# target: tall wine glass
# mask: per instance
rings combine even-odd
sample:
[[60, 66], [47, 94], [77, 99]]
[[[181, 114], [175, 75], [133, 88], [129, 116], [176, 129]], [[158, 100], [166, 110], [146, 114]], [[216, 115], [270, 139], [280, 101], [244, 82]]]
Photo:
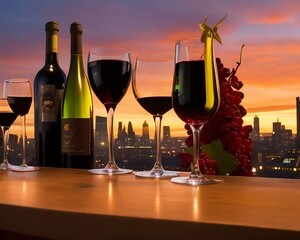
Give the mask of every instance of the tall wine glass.
[[3, 142], [3, 160], [1, 164], [0, 165], [0, 169], [4, 170], [9, 168], [10, 166], [7, 156], [7, 149], [9, 137], [9, 129], [10, 127], [18, 116], [19, 115], [13, 112], [8, 104], [6, 96], [3, 87], [3, 82], [1, 82], [0, 85], [0, 123], [2, 132]]
[[30, 109], [31, 104], [32, 100], [32, 95], [31, 84], [28, 79], [13, 79], [11, 80], [5, 80], [4, 85], [4, 91], [7, 97], [8, 102], [10, 107], [14, 113], [20, 115], [21, 123], [21, 127], [22, 147], [23, 153], [22, 158], [22, 162], [20, 166], [10, 166], [10, 169], [16, 171], [34, 171], [38, 169], [34, 167], [27, 165], [26, 156], [26, 116]]
[[91, 49], [88, 56], [88, 75], [92, 90], [100, 101], [105, 107], [108, 115], [107, 118], [109, 153], [108, 165], [101, 169], [91, 169], [90, 172], [96, 174], [106, 174], [110, 175], [115, 174], [125, 174], [134, 172], [130, 169], [123, 169], [118, 167], [115, 161], [114, 155], [113, 144], [114, 143], [113, 128], [114, 113], [118, 103], [119, 103], [126, 93], [131, 79], [131, 72], [132, 70], [130, 56], [128, 49], [116, 46], [108, 46], [102, 47]]
[[174, 65], [174, 53], [167, 51], [151, 51], [140, 54], [137, 59], [134, 72], [132, 86], [134, 95], [139, 104], [149, 113], [153, 116], [155, 127], [156, 153], [156, 159], [153, 168], [149, 171], [139, 171], [134, 175], [141, 177], [150, 177], [161, 178], [179, 176], [178, 172], [164, 170], [161, 161], [161, 124], [163, 115], [172, 109], [172, 88], [171, 90]]
[[[186, 123], [191, 127], [193, 134], [193, 160], [191, 166], [191, 173], [189, 177], [177, 177], [171, 179], [172, 182], [193, 185], [212, 184], [221, 182], [221, 180], [209, 179], [203, 176], [199, 168], [199, 158], [200, 144], [199, 142], [200, 132], [204, 124], [215, 115], [219, 107], [220, 99], [218, 75], [216, 68], [216, 62], [214, 56], [212, 55], [213, 51], [209, 52], [205, 52], [204, 44], [200, 42], [200, 38], [184, 39], [176, 43], [175, 54], [175, 67], [172, 98], [174, 111], [180, 119]], [[205, 54], [211, 54], [206, 57]], [[210, 58], [210, 62], [206, 60]]]

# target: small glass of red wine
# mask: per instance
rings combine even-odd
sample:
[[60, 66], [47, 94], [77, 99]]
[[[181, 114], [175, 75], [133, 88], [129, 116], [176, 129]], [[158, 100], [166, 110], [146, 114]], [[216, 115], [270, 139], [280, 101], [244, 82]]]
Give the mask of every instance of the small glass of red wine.
[[22, 148], [23, 152], [22, 157], [22, 162], [20, 166], [10, 165], [10, 170], [23, 172], [28, 171], [34, 171], [39, 169], [32, 166], [27, 166], [26, 155], [26, 116], [30, 109], [32, 100], [32, 96], [31, 83], [28, 79], [13, 79], [11, 80], [5, 80], [4, 85], [4, 92], [11, 110], [16, 114], [20, 116], [21, 122], [21, 128]]
[[[191, 164], [191, 174], [187, 177], [176, 177], [171, 179], [172, 182], [183, 184], [187, 184], [195, 186], [207, 184], [213, 184], [222, 182], [221, 180], [213, 179], [209, 179], [203, 176], [199, 168], [200, 136], [200, 132], [204, 124], [212, 118], [218, 110], [220, 102], [219, 84], [218, 75], [216, 67], [216, 61], [213, 55], [213, 48], [210, 53], [206, 53], [204, 46], [199, 37], [182, 40], [177, 42], [175, 48], [175, 67], [173, 83], [172, 97], [173, 107], [175, 112], [179, 118], [191, 127], [193, 134], [193, 160]], [[204, 54], [210, 54], [210, 61], [204, 60], [207, 59]]]
[[117, 106], [126, 93], [130, 83], [132, 68], [131, 64], [130, 53], [127, 48], [116, 46], [101, 46], [103, 47], [93, 48], [88, 55], [88, 74], [91, 87], [96, 96], [105, 107], [107, 114], [108, 142], [109, 158], [105, 168], [91, 169], [88, 172], [95, 174], [113, 175], [116, 174], [126, 174], [134, 172], [130, 169], [119, 168], [116, 163], [114, 156], [113, 143], [114, 143], [113, 128], [114, 113]]
[[164, 51], [149, 51], [141, 53], [138, 57], [137, 56], [133, 77], [132, 87], [134, 95], [139, 104], [149, 113], [153, 116], [155, 127], [156, 157], [156, 159], [153, 168], [149, 171], [139, 171], [134, 174], [139, 177], [165, 178], [179, 176], [179, 172], [164, 170], [161, 160], [161, 124], [163, 115], [172, 109], [172, 95], [171, 97], [172, 89], [171, 90], [174, 66], [174, 52]]
[[9, 137], [9, 129], [10, 127], [18, 116], [18, 114], [14, 113], [9, 106], [6, 98], [4, 89], [3, 88], [3, 82], [1, 82], [0, 85], [0, 124], [2, 132], [3, 142], [3, 160], [1, 164], [0, 165], [0, 169], [4, 170], [9, 169], [10, 165], [7, 156], [7, 149]]

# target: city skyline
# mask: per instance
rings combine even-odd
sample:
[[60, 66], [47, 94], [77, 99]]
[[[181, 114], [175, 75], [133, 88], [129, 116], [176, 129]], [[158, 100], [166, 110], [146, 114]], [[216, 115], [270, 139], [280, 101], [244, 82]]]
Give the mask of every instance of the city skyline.
[[[253, 120], [253, 130], [249, 137], [252, 139], [252, 165], [254, 170], [254, 174], [261, 177], [273, 177], [296, 178], [300, 178], [300, 141], [299, 143], [300, 132], [298, 131], [296, 135], [293, 136], [291, 129], [286, 129], [284, 125], [278, 120], [272, 123], [272, 134], [267, 136], [260, 133], [260, 123], [259, 119], [256, 115]], [[299, 98], [297, 96], [297, 114], [299, 114], [300, 108], [299, 102]], [[300, 115], [297, 115], [297, 125], [300, 125]]]
[[[268, 127], [268, 131], [265, 130], [265, 126], [262, 128], [260, 127], [260, 133], [268, 135], [272, 134], [273, 130], [272, 127], [273, 127], [271, 123], [278, 121], [282, 122], [285, 127], [291, 130], [293, 135], [297, 135], [297, 127], [300, 129], [300, 122], [297, 126], [297, 117], [299, 118], [300, 114], [300, 109], [297, 113], [297, 100], [300, 107], [300, 97], [296, 97], [295, 108], [291, 111], [293, 111], [295, 115], [293, 121], [295, 126], [291, 127], [279, 118], [275, 118], [275, 114], [273, 120], [269, 123]], [[143, 135], [143, 130], [142, 126], [145, 121], [149, 124], [149, 130], [150, 134], [152, 134], [154, 139], [155, 130], [155, 126], [153, 121], [153, 117], [149, 114], [143, 114], [139, 119], [129, 118], [127, 116], [125, 121], [131, 122], [134, 126], [139, 126], [135, 128], [136, 132], [140, 132], [139, 136]], [[182, 129], [176, 130], [178, 129], [172, 129], [172, 124], [168, 124], [167, 121], [175, 117], [178, 118], [172, 109], [163, 117], [162, 126], [167, 126], [171, 127], [171, 131], [174, 137], [187, 137], [186, 131], [184, 127], [185, 123], [181, 121], [182, 123]], [[248, 114], [243, 118], [244, 122], [243, 126], [244, 125], [251, 125], [254, 129], [254, 120], [257, 116], [260, 120], [260, 125], [261, 127], [261, 119], [265, 117], [260, 115], [254, 114]], [[12, 125], [10, 129], [10, 133], [18, 135], [22, 134], [21, 133], [21, 125], [19, 116]], [[29, 122], [27, 119], [27, 134], [29, 137], [33, 137], [34, 125], [33, 119], [29, 119]], [[124, 119], [120, 119], [117, 115], [114, 122], [114, 137], [118, 137], [116, 133], [118, 128], [119, 123], [124, 121]], [[94, 115], [94, 129], [96, 129], [96, 118], [100, 116]], [[28, 115], [33, 115], [33, 108], [32, 106]], [[106, 119], [106, 114], [104, 114], [99, 117], [105, 117]], [[169, 114], [171, 116], [168, 118]]]
[[[241, 1], [227, 0], [204, 1], [186, 0], [138, 2], [133, 0], [91, 1], [85, 2], [74, 0], [71, 5], [64, 1], [54, 0], [50, 2], [13, 0], [1, 4], [0, 13], [0, 43], [0, 80], [18, 77], [24, 77], [33, 80], [35, 75], [44, 63], [44, 45], [45, 39], [44, 26], [47, 21], [54, 20], [58, 21], [60, 25], [59, 40], [59, 62], [67, 75], [69, 65], [70, 43], [69, 28], [71, 23], [75, 21], [81, 22], [84, 30], [83, 39], [84, 61], [86, 61], [88, 50], [97, 45], [113, 44], [126, 46], [131, 49], [133, 65], [137, 54], [143, 51], [159, 49], [174, 50], [175, 41], [183, 38], [202, 35], [197, 24], [208, 16], [208, 23], [212, 25], [226, 15], [228, 16], [218, 29], [222, 39], [223, 45], [215, 44], [216, 55], [221, 58], [224, 65], [230, 69], [234, 67], [239, 59], [240, 47], [244, 44], [242, 63], [236, 75], [245, 85], [241, 90], [245, 96], [242, 103], [249, 113], [244, 118], [245, 124], [251, 123], [255, 114], [261, 118], [261, 132], [272, 132], [269, 123], [280, 119], [290, 129], [296, 130], [295, 117], [294, 98], [299, 95], [300, 84], [298, 71], [300, 59], [300, 34], [298, 30], [300, 25], [300, 2], [293, 0], [279, 0], [274, 4], [270, 4], [270, 0], [263, 1]], [[115, 122], [129, 120], [136, 125], [146, 118], [151, 128], [151, 117], [138, 105], [130, 89], [117, 107]], [[184, 124], [171, 110], [164, 117], [163, 122], [173, 128], [173, 134], [180, 136], [185, 136]], [[95, 115], [106, 116], [105, 108], [94, 98]], [[28, 114], [28, 133], [32, 132], [33, 114]]]
[[[272, 123], [272, 134], [268, 135], [260, 134], [260, 124], [259, 117], [256, 116], [253, 120], [253, 130], [250, 135], [253, 147], [252, 158], [253, 174], [257, 176], [272, 177], [299, 178], [300, 164], [300, 147], [297, 136], [293, 136], [291, 129], [286, 129], [282, 123], [278, 121]], [[134, 125], [130, 122], [118, 122], [118, 127], [117, 136], [114, 141], [115, 157], [118, 165], [124, 168], [129, 168], [137, 170], [150, 170], [154, 161], [156, 150], [155, 133], [152, 137], [149, 132], [149, 124], [144, 120], [142, 134], [136, 134]], [[180, 154], [186, 150], [185, 137], [172, 137], [172, 132], [170, 126], [163, 126], [161, 140], [162, 159], [166, 169], [186, 171], [186, 169], [181, 163]], [[108, 152], [107, 118], [102, 116], [96, 116], [95, 138], [94, 145], [95, 153], [94, 157], [96, 166], [103, 167], [107, 164]], [[21, 150], [20, 145], [21, 139], [16, 135], [10, 134], [9, 155], [11, 163], [15, 164], [19, 164], [21, 155], [20, 154]], [[28, 161], [32, 164], [36, 164], [35, 155], [35, 143], [33, 138], [28, 138]], [[296, 120], [300, 125], [300, 117]], [[299, 107], [298, 111], [300, 111], [300, 104]]]

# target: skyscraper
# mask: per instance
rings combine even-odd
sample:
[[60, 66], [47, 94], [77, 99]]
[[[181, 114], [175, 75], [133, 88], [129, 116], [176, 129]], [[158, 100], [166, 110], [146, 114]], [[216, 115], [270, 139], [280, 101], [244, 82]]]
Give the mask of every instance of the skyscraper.
[[118, 125], [118, 134], [116, 139], [115, 140], [115, 144], [118, 145], [125, 145], [126, 143], [127, 137], [128, 137], [125, 126], [123, 126], [122, 122], [119, 122]]
[[278, 119], [277, 118], [277, 122], [273, 122], [273, 126], [272, 139], [272, 147], [277, 149], [281, 149], [281, 145], [282, 141], [281, 137], [282, 135], [282, 128], [281, 121], [280, 123]]
[[118, 122], [118, 133], [117, 138], [121, 138], [123, 127], [122, 126], [122, 122]]
[[296, 152], [300, 153], [300, 98], [298, 97], [296, 97], [296, 128], [297, 132], [296, 137]]
[[108, 142], [107, 125], [107, 118], [105, 117], [100, 116], [96, 116], [96, 120], [95, 137], [95, 144], [99, 146], [101, 145], [101, 146], [105, 145], [106, 147]]
[[130, 120], [128, 124], [128, 128], [127, 143], [129, 145], [135, 145], [136, 137], [134, 130], [133, 132], [133, 127], [131, 122]]
[[142, 127], [142, 139], [143, 141], [148, 142], [149, 140], [149, 126], [147, 122], [145, 121], [147, 120], [145, 120]]
[[253, 130], [250, 134], [251, 134], [251, 137], [253, 141], [259, 141], [260, 139], [260, 130], [259, 119], [257, 115], [254, 117], [254, 121]]
[[163, 126], [163, 141], [166, 142], [170, 141], [171, 137], [170, 130], [170, 126]]

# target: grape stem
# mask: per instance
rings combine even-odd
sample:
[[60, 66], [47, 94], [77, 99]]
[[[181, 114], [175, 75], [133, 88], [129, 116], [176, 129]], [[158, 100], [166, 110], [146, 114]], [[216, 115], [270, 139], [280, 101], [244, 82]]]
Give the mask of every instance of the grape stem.
[[231, 73], [230, 74], [228, 78], [230, 78], [230, 77], [235, 75], [238, 69], [242, 62], [242, 52], [245, 45], [243, 44], [242, 44], [240, 52], [240, 58], [239, 62], [236, 62], [237, 65], [236, 68], [233, 68]]

